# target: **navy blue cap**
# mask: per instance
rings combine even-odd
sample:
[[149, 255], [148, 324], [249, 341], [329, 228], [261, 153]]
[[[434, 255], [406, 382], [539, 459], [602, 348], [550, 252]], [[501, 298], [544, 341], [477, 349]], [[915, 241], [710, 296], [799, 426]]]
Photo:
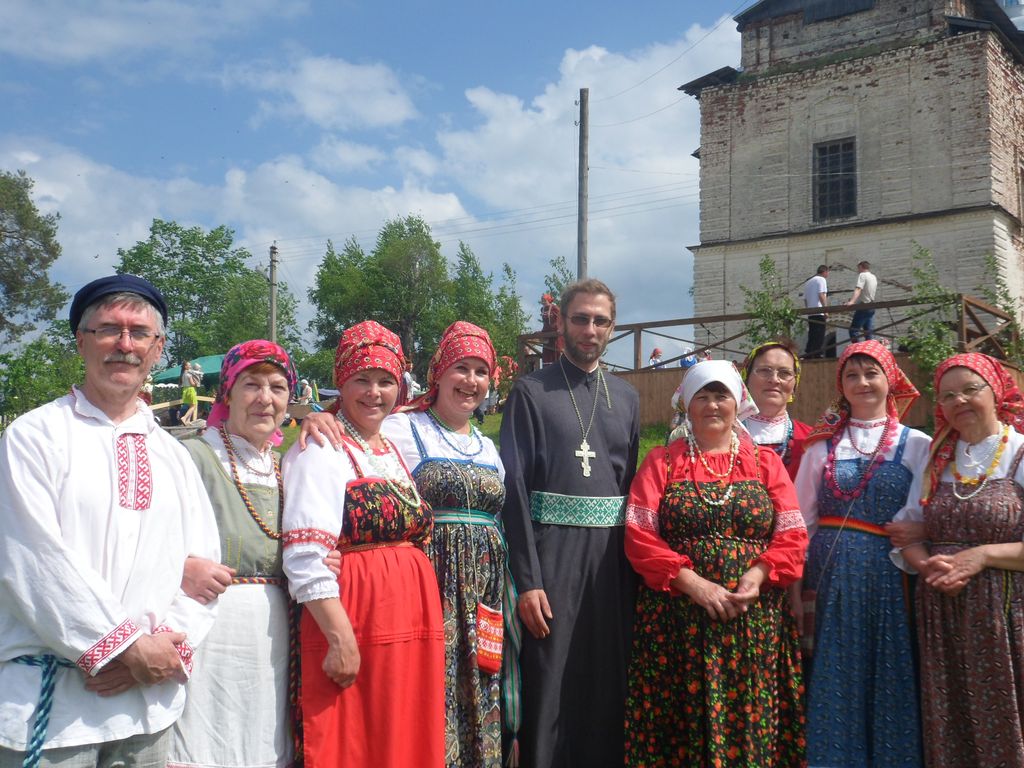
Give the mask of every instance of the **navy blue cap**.
[[76, 332], [82, 316], [88, 307], [105, 296], [117, 293], [128, 292], [137, 294], [144, 298], [158, 310], [166, 327], [168, 315], [167, 305], [160, 291], [148, 281], [131, 274], [120, 274], [97, 279], [82, 287], [75, 295], [71, 305], [69, 317], [72, 333]]

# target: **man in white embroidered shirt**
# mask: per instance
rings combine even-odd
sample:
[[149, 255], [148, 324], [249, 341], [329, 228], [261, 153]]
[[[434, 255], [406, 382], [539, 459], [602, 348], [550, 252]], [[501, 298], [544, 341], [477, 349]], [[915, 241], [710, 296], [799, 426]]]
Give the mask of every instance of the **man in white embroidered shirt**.
[[162, 768], [166, 761], [169, 728], [182, 711], [192, 652], [211, 626], [215, 610], [188, 597], [179, 589], [184, 561], [190, 553], [220, 561], [216, 520], [193, 461], [177, 441], [159, 427], [137, 393], [163, 348], [167, 308], [156, 287], [132, 275], [116, 275], [91, 282], [76, 294], [69, 317], [85, 367], [84, 382], [65, 396], [25, 414], [6, 429], [0, 445], [0, 768], [45, 766]]

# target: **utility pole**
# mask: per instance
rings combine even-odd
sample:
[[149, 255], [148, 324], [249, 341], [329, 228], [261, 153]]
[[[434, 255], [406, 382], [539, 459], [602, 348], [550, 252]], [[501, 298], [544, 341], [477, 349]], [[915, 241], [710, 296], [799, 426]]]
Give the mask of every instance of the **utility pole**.
[[271, 246], [269, 250], [270, 256], [270, 269], [269, 273], [270, 287], [270, 340], [276, 343], [277, 339], [277, 264], [278, 250], [275, 241]]
[[588, 267], [588, 161], [589, 123], [589, 88], [581, 88], [579, 102], [580, 111], [579, 128], [579, 171], [578, 194], [578, 242], [577, 265], [577, 280], [586, 279]]

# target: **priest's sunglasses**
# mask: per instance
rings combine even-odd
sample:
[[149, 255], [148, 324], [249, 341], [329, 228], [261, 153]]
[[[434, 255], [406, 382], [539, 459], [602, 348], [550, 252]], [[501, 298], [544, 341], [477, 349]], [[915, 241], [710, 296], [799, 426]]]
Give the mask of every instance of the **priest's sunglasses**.
[[134, 345], [144, 345], [149, 344], [159, 338], [160, 334], [146, 328], [132, 327], [125, 327], [113, 325], [105, 325], [92, 329], [79, 329], [84, 333], [91, 333], [101, 342], [109, 343], [117, 341], [126, 333]]
[[585, 314], [573, 314], [568, 317], [572, 325], [580, 327], [585, 327], [593, 323], [596, 328], [607, 328], [611, 326], [613, 322], [612, 318], [599, 315], [593, 316]]

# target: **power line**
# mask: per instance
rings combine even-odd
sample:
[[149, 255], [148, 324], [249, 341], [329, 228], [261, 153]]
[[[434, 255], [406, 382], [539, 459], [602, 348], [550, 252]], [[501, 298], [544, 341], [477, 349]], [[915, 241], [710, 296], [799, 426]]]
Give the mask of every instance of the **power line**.
[[698, 40], [683, 50], [680, 54], [660, 68], [633, 85], [607, 97], [597, 99], [592, 103], [597, 104], [612, 100], [639, 87], [670, 67], [677, 62], [703, 42], [721, 27], [725, 22], [733, 17], [748, 4], [748, 0], [741, 3], [732, 12], [725, 16]]

